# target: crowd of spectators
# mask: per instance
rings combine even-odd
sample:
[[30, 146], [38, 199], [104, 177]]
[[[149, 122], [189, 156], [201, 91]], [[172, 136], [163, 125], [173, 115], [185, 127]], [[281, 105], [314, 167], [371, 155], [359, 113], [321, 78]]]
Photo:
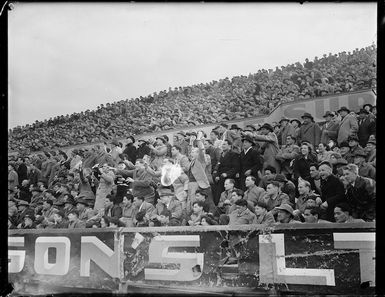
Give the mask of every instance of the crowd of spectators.
[[283, 118], [277, 124], [249, 125], [242, 129], [234, 124], [230, 126], [223, 122], [206, 135], [203, 131], [174, 133], [173, 146], [165, 135], [150, 139], [130, 137], [124, 148], [115, 138], [106, 145], [97, 145], [88, 149], [74, 149], [69, 156], [59, 149], [16, 158], [8, 156], [8, 225], [9, 229], [60, 228], [89, 228], [163, 226], [234, 225], [255, 224], [350, 223], [375, 221], [376, 181], [376, 110], [371, 104], [366, 104], [357, 113], [345, 107], [324, 113], [325, 123], [322, 127], [315, 123], [311, 114], [305, 112], [300, 120]]
[[301, 99], [348, 92], [371, 88], [376, 90], [376, 46], [372, 45], [365, 48], [356, 49], [351, 52], [330, 53], [320, 58], [316, 57], [313, 61], [306, 60], [303, 64], [299, 62], [274, 69], [260, 69], [257, 73], [232, 77], [185, 87], [170, 88], [147, 96], [123, 100], [98, 106], [96, 110], [87, 110], [83, 112], [64, 115], [20, 127], [9, 129], [9, 151], [39, 151], [46, 148], [61, 148], [74, 145], [101, 142], [115, 138], [119, 139], [150, 132], [181, 128], [269, 114], [272, 109], [280, 103]]

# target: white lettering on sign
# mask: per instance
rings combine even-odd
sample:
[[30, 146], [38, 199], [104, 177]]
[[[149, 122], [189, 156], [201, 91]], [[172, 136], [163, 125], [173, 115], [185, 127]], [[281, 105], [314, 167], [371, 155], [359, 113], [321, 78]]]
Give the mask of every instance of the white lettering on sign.
[[167, 250], [171, 247], [200, 247], [200, 240], [199, 235], [178, 235], [176, 236], [168, 235], [166, 236], [157, 236], [152, 239], [149, 248], [149, 263], [159, 263], [164, 264], [169, 263], [180, 264], [180, 269], [175, 269], [171, 270], [167, 269], [161, 269], [145, 268], [145, 279], [150, 280], [186, 281], [192, 281], [200, 278], [203, 270], [204, 253], [188, 253], [186, 252], [182, 253], [170, 252]]
[[90, 262], [91, 260], [112, 277], [119, 277], [120, 273], [119, 274], [120, 265], [119, 261], [120, 259], [119, 255], [120, 253], [119, 249], [119, 245], [115, 243], [114, 250], [112, 250], [105, 244], [95, 236], [83, 236], [81, 239], [80, 276], [90, 277]]
[[334, 245], [334, 249], [358, 249], [359, 251], [360, 265], [361, 283], [369, 281], [371, 286], [375, 287], [375, 232], [369, 233], [333, 233]]
[[319, 285], [335, 286], [334, 269], [314, 269], [292, 268], [286, 268], [284, 241], [284, 234], [273, 234], [269, 235], [259, 235], [259, 249], [260, 271], [260, 283], [279, 283], [296, 284]]
[[[26, 252], [22, 250], [9, 250], [8, 253], [9, 260], [8, 265], [8, 272], [11, 273], [17, 273], [21, 272], [24, 266], [25, 260]], [[24, 238], [22, 237], [8, 237], [8, 246], [11, 247], [23, 247], [24, 245]]]
[[[39, 274], [56, 275], [65, 275], [69, 272], [70, 254], [70, 248], [71, 244], [69, 239], [66, 237], [40, 237], [36, 239], [35, 246], [35, 254], [34, 267], [35, 271]], [[56, 248], [56, 256], [55, 263], [49, 263], [48, 258], [48, 252], [49, 248]]]

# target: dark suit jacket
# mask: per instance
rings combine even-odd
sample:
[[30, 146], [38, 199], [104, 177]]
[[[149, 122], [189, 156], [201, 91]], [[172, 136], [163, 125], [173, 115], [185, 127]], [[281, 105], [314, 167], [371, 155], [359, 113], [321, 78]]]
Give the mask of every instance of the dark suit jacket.
[[219, 148], [215, 148], [212, 146], [206, 150], [206, 153], [210, 155], [212, 167], [212, 171], [214, 171], [218, 162], [219, 162], [221, 155], [221, 149]]
[[143, 158], [145, 154], [146, 155], [150, 155], [151, 154], [151, 150], [148, 146], [147, 144], [143, 144], [139, 146], [136, 152], [136, 156], [138, 160], [138, 158]]
[[365, 147], [369, 138], [369, 136], [376, 133], [376, 123], [373, 118], [372, 118], [368, 116], [362, 121], [359, 121], [358, 133], [359, 143], [362, 147]]
[[252, 147], [245, 155], [244, 150], [241, 151], [240, 156], [240, 176], [244, 176], [245, 171], [250, 170], [251, 170], [251, 175], [255, 176], [259, 176], [257, 174], [258, 170], [262, 170], [263, 165], [263, 161], [261, 157], [257, 151]]
[[120, 219], [118, 218], [122, 217], [122, 208], [118, 205], [112, 205], [112, 207], [108, 209], [105, 209], [105, 215], [108, 215], [109, 211], [109, 209], [111, 209], [111, 213], [110, 217], [114, 217]]
[[326, 220], [330, 221], [334, 221], [334, 209], [335, 205], [345, 200], [345, 191], [344, 186], [342, 182], [339, 178], [334, 175], [330, 175], [327, 179], [321, 181], [321, 190], [322, 194], [321, 197], [322, 201], [328, 203], [328, 207], [325, 214], [326, 216]]
[[19, 183], [21, 186], [22, 181], [28, 179], [28, 171], [27, 166], [23, 163], [22, 163], [18, 166], [17, 171], [17, 172], [19, 179]]
[[240, 170], [240, 165], [239, 154], [236, 153], [232, 151], [228, 151], [224, 156], [223, 153], [217, 165], [217, 168], [215, 176], [221, 176], [222, 172], [227, 174], [227, 178], [235, 178], [235, 176]]
[[346, 196], [347, 200], [353, 209], [353, 213], [355, 213], [361, 218], [365, 220], [370, 220], [374, 219], [375, 215], [376, 186], [375, 180], [368, 178], [358, 176], [356, 180], [354, 185], [348, 185], [347, 190]]
[[38, 185], [37, 184], [37, 183], [41, 178], [42, 177], [41, 172], [39, 169], [34, 169], [30, 171], [28, 175], [28, 179], [30, 180], [30, 184]]
[[309, 154], [307, 159], [306, 160], [302, 154], [299, 154], [294, 160], [293, 168], [294, 178], [296, 180], [300, 177], [307, 180], [310, 180], [311, 176], [310, 175], [310, 164], [315, 163], [317, 163], [317, 159], [313, 154]]
[[137, 150], [135, 146], [131, 143], [124, 149], [123, 154], [127, 154], [128, 156], [128, 160], [135, 164], [137, 156]]

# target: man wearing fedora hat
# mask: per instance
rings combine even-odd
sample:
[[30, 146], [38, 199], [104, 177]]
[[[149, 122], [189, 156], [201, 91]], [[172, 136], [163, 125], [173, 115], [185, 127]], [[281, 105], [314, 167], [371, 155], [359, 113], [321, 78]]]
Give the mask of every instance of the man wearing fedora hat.
[[335, 113], [330, 111], [328, 111], [324, 114], [323, 118], [325, 119], [325, 124], [322, 126], [321, 131], [321, 137], [320, 142], [328, 144], [330, 140], [331, 140], [335, 142], [337, 141], [337, 137], [339, 125], [338, 120]]
[[261, 148], [263, 152], [263, 160], [264, 158], [263, 169], [264, 169], [268, 166], [272, 166], [280, 173], [280, 164], [275, 158], [279, 150], [278, 140], [276, 135], [273, 131], [273, 127], [268, 123], [264, 123], [259, 129], [258, 134], [254, 135], [254, 140], [258, 142], [262, 142]]
[[369, 139], [370, 135], [375, 135], [376, 131], [376, 122], [374, 118], [369, 116], [369, 112], [365, 109], [361, 109], [359, 112], [358, 119], [358, 129], [357, 136], [358, 134], [359, 144], [363, 147], [365, 147], [367, 142]]
[[321, 130], [319, 126], [314, 121], [314, 120], [313, 116], [309, 113], [305, 112], [301, 118], [303, 119], [303, 122], [300, 128], [299, 133], [299, 137], [298, 142], [302, 143], [302, 142], [306, 141], [313, 145], [313, 147], [315, 147], [320, 143], [321, 135]]
[[75, 209], [73, 210], [71, 210], [68, 215], [68, 229], [82, 228], [86, 228], [86, 223], [83, 221], [79, 219], [79, 212]]
[[257, 150], [254, 149], [255, 143], [252, 137], [247, 135], [242, 138], [243, 149], [240, 154], [240, 184], [242, 191], [246, 191], [245, 180], [247, 176], [253, 176], [257, 179], [256, 184], [259, 184], [259, 175], [261, 175], [263, 164], [263, 159], [260, 155]]
[[[158, 190], [160, 199], [158, 201], [156, 205], [155, 211], [152, 215], [151, 220], [156, 220], [163, 226], [180, 226], [182, 218], [182, 205], [175, 196], [172, 186], [168, 187], [160, 187]], [[165, 216], [164, 213], [166, 210], [169, 212], [169, 216]]]
[[338, 145], [342, 142], [347, 140], [349, 136], [356, 134], [358, 130], [358, 122], [356, 117], [354, 113], [351, 113], [349, 109], [347, 107], [343, 106], [337, 111], [341, 117], [342, 119], [339, 125], [339, 126], [337, 138]]
[[292, 181], [287, 179], [284, 174], [276, 174], [273, 180], [279, 183], [279, 190], [283, 193], [288, 195], [289, 196], [289, 200], [292, 205], [296, 205], [295, 204], [296, 186], [295, 185]]
[[295, 136], [295, 128], [291, 125], [289, 123], [290, 120], [288, 118], [282, 117], [280, 121], [279, 120], [280, 128], [280, 136], [279, 134], [281, 144], [284, 145], [286, 145], [287, 136], [291, 135], [294, 136]]
[[277, 218], [276, 222], [279, 224], [294, 224], [301, 223], [300, 221], [294, 220], [294, 211], [292, 207], [288, 204], [286, 203], [283, 203], [279, 206], [274, 208], [277, 212]]
[[374, 139], [370, 139], [367, 143], [365, 150], [367, 154], [366, 162], [369, 164], [370, 164], [375, 167], [376, 167], [376, 140]]
[[136, 164], [135, 163], [137, 156], [137, 149], [134, 144], [135, 143], [135, 139], [133, 136], [129, 136], [127, 140], [126, 147], [123, 151], [124, 152], [122, 153], [127, 155], [127, 159], [134, 164]]
[[[299, 119], [295, 118], [290, 120], [290, 125], [294, 128], [295, 134], [292, 136], [295, 136], [296, 140], [298, 140], [300, 127], [301, 125], [301, 121]], [[298, 145], [298, 142], [297, 143]]]
[[367, 155], [367, 154], [364, 149], [358, 149], [354, 154], [354, 164], [358, 165], [359, 171], [359, 176], [371, 178], [375, 180], [376, 178], [376, 168], [369, 164], [365, 162]]
[[84, 199], [82, 198], [80, 198], [76, 200], [76, 208], [78, 212], [78, 218], [83, 221], [87, 221], [92, 216], [94, 212], [92, 210], [89, 206], [88, 202]]
[[237, 153], [239, 154], [240, 153], [242, 149], [242, 145], [241, 134], [240, 135], [241, 128], [236, 124], [232, 124], [230, 127], [229, 131], [227, 133], [227, 139], [229, 139], [232, 143], [232, 150]]
[[371, 113], [373, 108], [373, 105], [368, 103], [366, 104], [365, 104], [361, 107], [364, 109], [369, 113]]
[[188, 149], [189, 144], [188, 143], [185, 139], [186, 138], [186, 134], [182, 131], [180, 131], [173, 135], [173, 145], [179, 146], [181, 149], [181, 154], [183, 155], [187, 155]]
[[348, 142], [350, 149], [350, 153], [353, 159], [357, 150], [361, 150], [363, 149], [359, 144], [359, 140], [357, 135], [352, 135], [348, 137]]

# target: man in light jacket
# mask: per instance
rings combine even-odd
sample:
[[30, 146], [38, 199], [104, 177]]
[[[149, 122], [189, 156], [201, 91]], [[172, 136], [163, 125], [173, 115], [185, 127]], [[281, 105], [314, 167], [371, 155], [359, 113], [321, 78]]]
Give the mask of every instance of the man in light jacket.
[[296, 133], [295, 128], [291, 125], [289, 123], [289, 119], [284, 117], [283, 116], [279, 122], [280, 126], [280, 132], [281, 141], [282, 145], [286, 145], [287, 137], [288, 136], [294, 136], [295, 138]]
[[344, 141], [347, 141], [348, 137], [356, 134], [358, 130], [358, 122], [356, 117], [354, 113], [351, 113], [349, 109], [347, 107], [343, 106], [337, 112], [341, 115], [342, 119], [339, 125], [337, 140], [338, 144], [339, 144]]
[[270, 124], [266, 123], [261, 126], [259, 130], [260, 134], [254, 134], [254, 140], [258, 142], [262, 142], [261, 148], [263, 151], [263, 156], [264, 160], [263, 169], [264, 169], [268, 166], [272, 166], [276, 168], [277, 172], [280, 172], [280, 164], [275, 158], [279, 150], [278, 140], [276, 135], [273, 131], [273, 127]]
[[208, 195], [208, 199], [210, 199], [213, 201], [210, 184], [208, 178], [206, 174], [206, 166], [205, 149], [202, 140], [203, 133], [200, 130], [197, 134], [197, 143], [198, 147], [193, 147], [191, 151], [191, 161], [189, 165], [186, 173], [189, 179], [188, 191], [188, 195], [187, 208], [195, 201], [195, 193], [199, 188], [206, 191]]
[[327, 111], [323, 117], [324, 118], [326, 122], [323, 126], [321, 130], [321, 138], [320, 142], [323, 143], [328, 144], [330, 140], [334, 141], [335, 143], [337, 140], [337, 136], [339, 127], [339, 123], [335, 120], [336, 116], [334, 112]]

